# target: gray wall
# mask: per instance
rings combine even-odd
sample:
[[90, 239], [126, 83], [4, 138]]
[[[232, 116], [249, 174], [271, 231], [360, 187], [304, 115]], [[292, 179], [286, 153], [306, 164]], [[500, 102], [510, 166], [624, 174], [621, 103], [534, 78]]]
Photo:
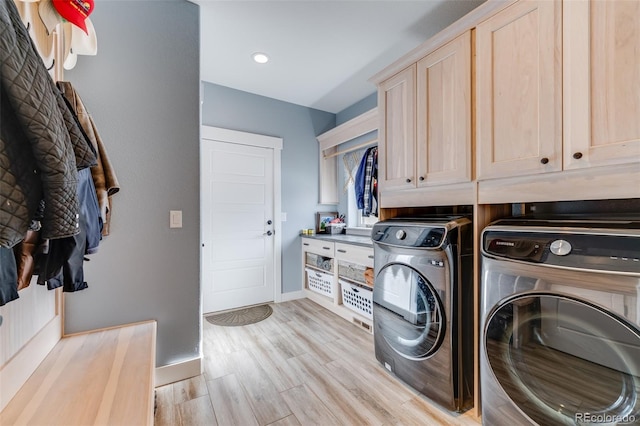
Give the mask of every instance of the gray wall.
[[318, 161], [319, 149], [316, 137], [335, 126], [335, 115], [333, 114], [209, 83], [203, 83], [202, 125], [205, 125], [283, 138], [282, 165], [282, 212], [287, 213], [287, 221], [282, 223], [282, 289], [284, 293], [302, 290], [302, 268], [300, 260], [300, 244], [299, 233], [302, 228], [314, 228], [315, 211], [334, 211], [335, 206], [318, 206]]
[[373, 87], [374, 92], [370, 95], [364, 98], [352, 105], [337, 113], [336, 116], [336, 126], [340, 125], [370, 110], [377, 106], [377, 93]]
[[[182, 0], [168, 1], [129, 1], [98, 1], [91, 18], [97, 32], [98, 56], [79, 56], [76, 68], [65, 73], [65, 79], [72, 82], [93, 117], [118, 176], [122, 189], [114, 198], [111, 234], [102, 241], [99, 252], [85, 262], [85, 277], [89, 289], [65, 295], [65, 332], [70, 333], [149, 319], [158, 320], [157, 365], [161, 366], [199, 356], [200, 336], [199, 225], [199, 13], [197, 5]], [[183, 210], [183, 229], [169, 229], [169, 210]]]

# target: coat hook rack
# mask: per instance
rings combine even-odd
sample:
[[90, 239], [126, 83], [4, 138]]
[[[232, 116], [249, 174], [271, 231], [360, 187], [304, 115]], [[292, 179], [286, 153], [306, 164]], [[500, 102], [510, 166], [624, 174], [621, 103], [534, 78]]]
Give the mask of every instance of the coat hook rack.
[[57, 81], [63, 80], [64, 69], [69, 70], [75, 67], [78, 55], [97, 55], [97, 37], [95, 29], [90, 19], [86, 18], [85, 22], [87, 33], [75, 25], [67, 21], [58, 14], [50, 0], [13, 0], [17, 7], [23, 22], [34, 43], [36, 48], [52, 78]]

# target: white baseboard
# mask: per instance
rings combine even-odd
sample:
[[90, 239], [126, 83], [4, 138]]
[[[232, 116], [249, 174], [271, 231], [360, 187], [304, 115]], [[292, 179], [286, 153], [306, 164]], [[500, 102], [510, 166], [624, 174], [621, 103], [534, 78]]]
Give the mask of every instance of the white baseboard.
[[284, 302], [294, 300], [301, 299], [306, 297], [305, 292], [302, 290], [298, 291], [291, 292], [283, 293], [282, 292], [281, 298], [281, 302]]
[[194, 377], [202, 374], [202, 357], [198, 357], [193, 359], [168, 365], [155, 368], [155, 386], [157, 387]]

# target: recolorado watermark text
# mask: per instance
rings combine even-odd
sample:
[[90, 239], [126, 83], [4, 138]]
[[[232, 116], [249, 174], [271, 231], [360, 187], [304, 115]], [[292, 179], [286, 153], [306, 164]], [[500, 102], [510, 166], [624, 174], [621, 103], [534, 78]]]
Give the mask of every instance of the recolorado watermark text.
[[617, 424], [628, 424], [635, 423], [636, 419], [636, 415], [615, 415], [605, 414], [583, 413], [576, 413], [573, 419], [577, 422], [588, 423], [600, 424], [598, 423]]

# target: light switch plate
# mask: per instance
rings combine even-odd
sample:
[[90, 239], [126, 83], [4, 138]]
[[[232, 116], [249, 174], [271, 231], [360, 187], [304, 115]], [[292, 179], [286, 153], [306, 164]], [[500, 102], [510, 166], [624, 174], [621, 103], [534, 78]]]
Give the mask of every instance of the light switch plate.
[[170, 228], [182, 228], [182, 210], [171, 210], [170, 213]]

